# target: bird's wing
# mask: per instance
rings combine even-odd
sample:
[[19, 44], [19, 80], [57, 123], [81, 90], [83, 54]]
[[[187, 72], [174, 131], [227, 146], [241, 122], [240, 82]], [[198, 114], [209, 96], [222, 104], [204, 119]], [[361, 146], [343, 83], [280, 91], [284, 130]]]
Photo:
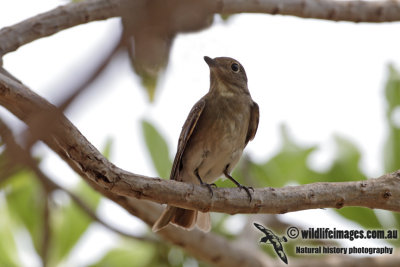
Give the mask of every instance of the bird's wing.
[[249, 124], [245, 142], [245, 144], [246, 146], [249, 141], [253, 140], [256, 134], [259, 122], [259, 107], [257, 103], [253, 101], [253, 105], [251, 107]]
[[176, 180], [179, 174], [179, 170], [181, 169], [181, 160], [186, 146], [195, 128], [205, 106], [205, 100], [202, 98], [194, 105], [189, 114], [182, 128], [178, 143], [177, 153], [176, 153], [171, 172], [170, 177], [171, 180]]
[[265, 234], [268, 235], [269, 233], [268, 234], [268, 229], [267, 229], [261, 225], [257, 223], [253, 223], [256, 227], [257, 228]]
[[282, 247], [277, 248], [274, 244], [274, 249], [277, 254], [281, 260], [287, 264], [288, 264], [288, 262], [286, 254], [284, 252]]

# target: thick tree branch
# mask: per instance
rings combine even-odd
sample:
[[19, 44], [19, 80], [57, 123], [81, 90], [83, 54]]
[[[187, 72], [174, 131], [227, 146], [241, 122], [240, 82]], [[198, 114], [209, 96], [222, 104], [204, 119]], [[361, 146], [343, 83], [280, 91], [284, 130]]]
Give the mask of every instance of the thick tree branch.
[[[71, 158], [77, 156], [80, 152], [79, 144], [89, 144], [85, 138], [78, 131], [64, 116], [59, 114], [57, 109], [45, 100], [24, 86], [10, 78], [0, 74], [0, 104], [10, 109], [12, 113], [27, 123], [37, 135], [42, 136], [42, 140], [59, 155], [96, 190], [126, 209], [129, 213], [140, 218], [149, 225], [153, 224], [161, 213], [161, 207], [157, 204], [142, 200], [135, 199], [115, 194], [108, 189], [109, 184], [100, 179], [105, 177], [90, 166], [85, 167], [89, 169], [82, 170], [80, 165]], [[159, 235], [168, 241], [182, 248], [196, 257], [217, 266], [258, 266], [263, 267], [270, 266], [274, 266], [271, 261], [263, 252], [257, 251], [249, 251], [239, 244], [227, 240], [219, 236], [210, 233], [206, 234], [198, 230], [190, 231], [186, 231], [182, 229], [170, 226], [159, 232]], [[89, 156], [94, 161], [105, 160], [103, 156], [91, 145], [88, 145], [93, 149], [91, 155], [80, 155], [85, 157]], [[63, 131], [68, 131], [71, 130], [77, 135], [73, 137], [68, 134], [64, 135]], [[108, 167], [117, 168], [106, 160]], [[66, 151], [64, 145], [70, 146]], [[39, 123], [44, 120], [46, 123]]]
[[26, 87], [5, 76], [0, 73], [0, 104], [26, 123], [38, 137], [65, 160], [68, 164], [88, 181], [102, 187], [104, 191], [108, 191], [116, 195], [149, 200], [185, 208], [209, 211], [223, 212], [232, 214], [239, 213], [282, 213], [307, 209], [324, 208], [340, 208], [346, 206], [358, 206], [396, 211], [400, 211], [400, 172], [384, 175], [378, 179], [372, 179], [355, 182], [329, 183], [318, 183], [280, 188], [257, 188], [253, 194], [253, 201], [249, 203], [247, 195], [236, 188], [221, 188], [215, 189], [212, 198], [207, 188], [201, 186], [174, 181], [159, 179], [155, 179], [130, 173], [119, 168], [111, 163], [92, 145], [85, 138], [71, 122], [52, 105]]

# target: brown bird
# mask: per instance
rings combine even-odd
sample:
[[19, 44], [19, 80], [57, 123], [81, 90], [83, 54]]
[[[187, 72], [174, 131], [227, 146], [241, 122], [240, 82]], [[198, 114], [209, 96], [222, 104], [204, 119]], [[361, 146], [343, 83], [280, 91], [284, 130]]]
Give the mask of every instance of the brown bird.
[[[224, 175], [247, 193], [251, 202], [251, 194], [248, 187], [243, 186], [231, 177], [230, 173], [238, 162], [247, 143], [255, 137], [259, 120], [259, 107], [252, 99], [247, 84], [247, 78], [244, 68], [237, 60], [226, 57], [219, 57], [212, 59], [206, 56], [204, 58], [210, 69], [210, 91], [200, 99], [192, 108], [183, 126], [179, 139], [177, 151], [169, 179], [190, 183], [204, 185], [208, 187], [212, 195], [211, 183], [217, 180], [220, 176]], [[191, 231], [196, 224], [201, 231], [208, 232], [211, 227], [210, 214], [198, 211], [185, 209], [168, 206], [153, 226], [153, 231], [159, 231], [170, 223]]]

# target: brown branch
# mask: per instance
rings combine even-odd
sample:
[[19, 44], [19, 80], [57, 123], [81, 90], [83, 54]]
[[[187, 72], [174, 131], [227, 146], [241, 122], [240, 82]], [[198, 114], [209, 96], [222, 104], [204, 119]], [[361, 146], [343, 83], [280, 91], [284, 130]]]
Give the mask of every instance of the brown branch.
[[114, 46], [106, 56], [101, 60], [92, 73], [91, 73], [78, 85], [72, 90], [67, 90], [73, 92], [63, 99], [63, 100], [58, 106], [58, 107], [61, 111], [65, 111], [77, 97], [85, 91], [100, 75], [106, 68], [117, 53], [121, 47], [121, 40], [118, 40]]
[[48, 36], [68, 28], [89, 22], [98, 20], [102, 20], [117, 16], [120, 4], [122, 0], [86, 0], [76, 3], [72, 3], [62, 6], [56, 8], [47, 12], [38, 15], [9, 27], [6, 27], [0, 30], [0, 57], [19, 48], [20, 46], [40, 38]]
[[[175, 245], [180, 247], [198, 259], [208, 262], [216, 266], [227, 267], [236, 267], [250, 266], [259, 267], [276, 266], [272, 260], [262, 251], [249, 248], [239, 243], [211, 233], [205, 233], [196, 229], [188, 231], [170, 225], [156, 233], [167, 241]], [[140, 218], [150, 226], [156, 221], [161, 213], [161, 209], [160, 205], [147, 201], [118, 196], [108, 191], [104, 191], [104, 195], [117, 203], [126, 209], [131, 214]], [[96, 184], [94, 186], [101, 190]]]
[[400, 172], [393, 173], [384, 175], [378, 179], [370, 179], [365, 181], [332, 183], [317, 183], [299, 186], [290, 186], [282, 188], [257, 188], [253, 194], [253, 201], [249, 203], [247, 195], [236, 188], [221, 188], [215, 189], [212, 198], [207, 188], [197, 185], [161, 179], [155, 179], [130, 173], [117, 167], [110, 162], [92, 145], [86, 139], [65, 116], [58, 112], [55, 107], [23, 85], [16, 82], [5, 76], [0, 74], [0, 104], [29, 125], [47, 145], [63, 158], [69, 165], [87, 180], [116, 195], [151, 200], [160, 203], [167, 203], [175, 206], [206, 211], [226, 212], [231, 214], [240, 213], [282, 213], [307, 209], [324, 208], [340, 208], [346, 206], [358, 206], [396, 211], [400, 211]]
[[[84, 92], [88, 89], [93, 82], [101, 75], [113, 58], [121, 48], [121, 38], [114, 45], [114, 46], [88, 76], [83, 79], [76, 87], [72, 89], [66, 91], [71, 91], [58, 105], [58, 109], [63, 112]], [[27, 135], [30, 138], [26, 141], [27, 145], [27, 149], [29, 149], [38, 141], [37, 136]], [[19, 82], [19, 81], [5, 70], [0, 67], [0, 74], [2, 70], [5, 72], [5, 75]]]
[[391, 22], [400, 20], [400, 1], [394, 0], [388, 0], [384, 1], [376, 0], [369, 1], [351, 0], [267, 0], [220, 0], [217, 12], [224, 14], [247, 13], [259, 13], [289, 15], [305, 18], [311, 18], [338, 21], [363, 22]]

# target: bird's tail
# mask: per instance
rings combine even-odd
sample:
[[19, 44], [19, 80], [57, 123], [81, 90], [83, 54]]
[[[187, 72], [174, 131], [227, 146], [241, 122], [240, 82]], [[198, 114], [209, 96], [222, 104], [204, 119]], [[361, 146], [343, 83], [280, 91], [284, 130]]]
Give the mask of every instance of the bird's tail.
[[184, 209], [170, 206], [167, 207], [155, 223], [152, 228], [153, 232], [156, 232], [167, 226], [170, 223], [174, 224], [187, 230], [192, 230], [196, 224], [201, 231], [208, 232], [211, 228], [211, 224], [209, 212], [205, 213], [193, 210]]

